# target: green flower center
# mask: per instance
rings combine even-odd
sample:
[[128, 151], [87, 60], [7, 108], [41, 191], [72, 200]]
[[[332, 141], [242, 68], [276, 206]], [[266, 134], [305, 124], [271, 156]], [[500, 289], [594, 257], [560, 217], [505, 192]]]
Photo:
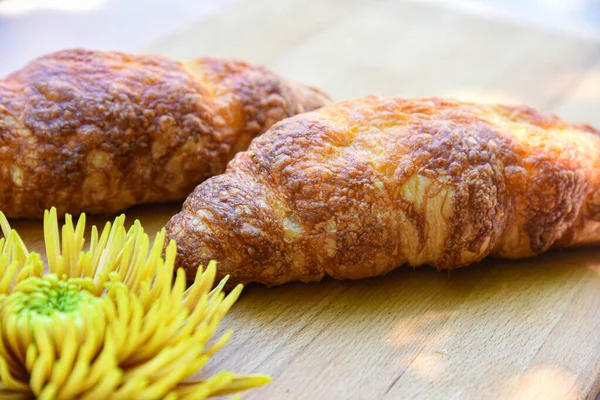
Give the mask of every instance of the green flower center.
[[15, 313], [50, 317], [56, 314], [78, 314], [82, 305], [87, 304], [96, 297], [86, 290], [81, 288], [79, 283], [68, 280], [61, 280], [53, 275], [47, 275], [42, 278], [30, 278], [18, 284], [14, 291], [8, 298], [8, 307]]
[[66, 313], [76, 311], [84, 295], [72, 285], [66, 282], [59, 282], [52, 288], [43, 288], [39, 293], [34, 293], [24, 302], [23, 306], [31, 311], [44, 315], [50, 315], [56, 311]]

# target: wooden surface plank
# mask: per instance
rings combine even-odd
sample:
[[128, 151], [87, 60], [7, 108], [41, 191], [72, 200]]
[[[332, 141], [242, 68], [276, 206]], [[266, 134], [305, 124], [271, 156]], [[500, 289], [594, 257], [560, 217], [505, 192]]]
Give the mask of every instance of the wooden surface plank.
[[340, 23], [321, 36], [313, 38], [304, 45], [285, 54], [273, 67], [298, 80], [312, 82], [326, 89], [337, 99], [362, 96], [374, 93], [411, 97], [449, 94], [461, 90], [480, 88], [492, 79], [496, 78], [528, 49], [542, 39], [543, 33], [507, 27], [468, 17], [459, 13], [412, 3], [388, 2]]
[[[574, 295], [579, 291], [582, 274], [587, 277], [587, 272], [578, 267], [587, 261], [583, 252], [578, 252], [575, 263], [571, 262], [572, 254], [555, 254], [521, 262], [488, 262], [492, 265], [486, 275], [469, 294], [465, 302], [453, 310], [453, 317], [445, 326], [451, 333], [450, 338], [435, 344], [444, 349], [445, 355], [437, 355], [431, 350], [421, 353], [416, 361], [419, 366], [438, 366], [438, 375], [428, 376], [429, 368], [420, 368], [421, 374], [405, 374], [394, 388], [396, 396], [402, 393], [421, 393], [425, 395], [439, 397], [448, 394], [463, 398], [476, 393], [482, 398], [498, 397], [498, 393], [510, 393], [512, 398], [530, 387], [519, 387], [517, 392], [513, 394], [513, 387], [520, 384], [523, 374], [529, 370], [531, 361], [539, 351], [563, 316]], [[558, 388], [548, 382], [543, 398], [556, 397]], [[557, 365], [552, 364], [547, 368], [563, 371], [562, 363]], [[562, 343], [566, 347], [575, 347], [580, 343]], [[574, 389], [569, 387], [563, 395]]]
[[[242, 2], [205, 21], [162, 39], [145, 50], [186, 59], [206, 54], [244, 59], [250, 62], [266, 64], [287, 77], [321, 87], [338, 100], [376, 93], [409, 97], [426, 96], [449, 96], [467, 100], [525, 103], [551, 112], [568, 91], [580, 81], [590, 67], [600, 59], [600, 45], [595, 41], [563, 36], [557, 33], [498, 23], [466, 15], [455, 10], [412, 2], [374, 1], [331, 2], [286, 0], [274, 8], [272, 0], [259, 0], [255, 2]], [[597, 113], [576, 113], [568, 111], [563, 113], [565, 118], [600, 124]], [[240, 25], [245, 33], [240, 35]]]
[[[548, 112], [557, 112], [556, 108], [580, 82], [588, 72], [591, 67], [600, 60], [600, 45], [596, 42], [577, 40], [552, 33], [545, 33], [541, 39], [515, 59], [513, 64], [497, 79], [489, 83], [486, 89], [493, 93], [506, 93], [512, 102], [528, 104]], [[575, 114], [563, 110], [560, 115], [569, 120], [600, 124], [600, 117], [597, 113]]]
[[600, 126], [600, 59], [593, 66], [579, 76], [578, 82], [569, 89], [555, 107], [557, 113], [568, 115], [573, 119], [590, 123]]
[[252, 1], [242, 1], [203, 21], [174, 34], [167, 36], [147, 47], [146, 51], [166, 54], [179, 58], [188, 59], [204, 55], [242, 59], [252, 63], [272, 64], [280, 56], [289, 52], [296, 46], [301, 45], [311, 38], [320, 34], [346, 18], [374, 6], [383, 0], [366, 1], [362, 0], [332, 1], [309, 0], [302, 2], [295, 0], [254, 0]]
[[[437, 273], [429, 268], [399, 270], [387, 276], [358, 282], [327, 281], [317, 285], [294, 284], [274, 289], [250, 287], [227, 322], [240, 328], [231, 343], [215, 360], [219, 366], [251, 371], [262, 370], [273, 375], [276, 383], [248, 397], [255, 398], [446, 398], [496, 398], [508, 393], [515, 397], [522, 393], [531, 393], [541, 382], [544, 398], [564, 398], [564, 394], [582, 395], [599, 354], [589, 350], [598, 343], [589, 332], [579, 334], [577, 326], [595, 314], [574, 299], [582, 289], [581, 282], [600, 282], [595, 272], [580, 267], [598, 259], [592, 250], [547, 255], [523, 262], [492, 261], [447, 275]], [[561, 352], [549, 359], [540, 354], [553, 347], [551, 340], [559, 340]], [[572, 358], [577, 365], [567, 365], [561, 354], [570, 353], [576, 347], [582, 349]], [[564, 374], [571, 386], [563, 387], [560, 381], [536, 378]], [[574, 317], [569, 317], [566, 310], [571, 307], [581, 311]], [[553, 336], [561, 324], [568, 330], [559, 336]], [[582, 297], [597, 299], [588, 288]]]

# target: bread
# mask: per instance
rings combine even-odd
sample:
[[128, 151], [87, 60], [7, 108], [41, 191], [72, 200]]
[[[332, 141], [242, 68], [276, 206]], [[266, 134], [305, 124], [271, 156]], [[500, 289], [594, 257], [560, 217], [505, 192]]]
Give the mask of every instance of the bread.
[[402, 265], [419, 266], [428, 264], [443, 270], [474, 264], [489, 255], [514, 259], [536, 255], [554, 247], [600, 244], [600, 132], [587, 125], [571, 125], [556, 116], [546, 115], [528, 107], [493, 106], [438, 99], [406, 99], [374, 96], [342, 102], [281, 121], [252, 143], [248, 151], [240, 153], [230, 162], [225, 173], [200, 184], [184, 203], [183, 210], [169, 221], [166, 234], [178, 244], [180, 266], [192, 271], [212, 259], [219, 261], [220, 275], [231, 274], [233, 282], [279, 285], [291, 281], [317, 281], [328, 275], [337, 279], [358, 279], [385, 274]]
[[140, 56], [121, 53], [81, 50], [65, 50], [39, 58], [0, 81], [0, 209], [9, 217], [42, 217], [44, 209], [55, 206], [60, 214], [86, 212], [112, 214], [134, 204], [182, 200], [203, 180], [223, 171], [227, 163], [237, 151], [245, 150], [253, 138], [281, 119], [320, 107], [329, 101], [327, 96], [319, 90], [289, 82], [263, 67], [254, 67], [243, 62], [203, 58], [188, 62], [180, 62], [157, 56]]

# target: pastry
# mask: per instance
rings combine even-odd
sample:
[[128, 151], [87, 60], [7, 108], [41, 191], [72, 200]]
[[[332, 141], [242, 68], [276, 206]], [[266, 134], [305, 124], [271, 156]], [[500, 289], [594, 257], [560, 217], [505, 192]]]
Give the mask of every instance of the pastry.
[[475, 263], [487, 256], [515, 259], [537, 255], [554, 247], [600, 244], [600, 132], [587, 125], [574, 125], [524, 106], [484, 105], [432, 98], [410, 99], [373, 96], [338, 103], [279, 122], [230, 162], [225, 173], [201, 183], [185, 201], [182, 211], [169, 221], [166, 234], [177, 242], [180, 265], [191, 271], [213, 259], [218, 261], [221, 275], [230, 274], [233, 282], [279, 285], [291, 281], [317, 281], [328, 275], [337, 279], [358, 279], [385, 274], [397, 267], [431, 265], [439, 269], [452, 269]]
[[9, 217], [43, 217], [43, 210], [55, 206], [59, 214], [87, 212], [112, 214], [136, 204], [183, 200], [202, 180], [222, 172], [234, 153], [246, 149], [252, 139], [281, 119], [320, 107], [328, 102], [328, 97], [317, 89], [293, 83], [262, 67], [251, 66], [243, 62], [205, 58], [181, 63], [164, 57], [76, 49], [62, 51], [44, 56], [0, 80], [0, 209]]

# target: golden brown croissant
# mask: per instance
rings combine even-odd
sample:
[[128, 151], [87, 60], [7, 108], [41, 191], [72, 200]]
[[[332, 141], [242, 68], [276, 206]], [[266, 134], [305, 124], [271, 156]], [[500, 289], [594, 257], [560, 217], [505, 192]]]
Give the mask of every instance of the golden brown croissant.
[[135, 204], [184, 199], [201, 180], [224, 171], [227, 163], [237, 151], [245, 150], [253, 138], [281, 119], [322, 106], [329, 100], [320, 90], [289, 82], [263, 67], [254, 67], [242, 62], [203, 58], [184, 63], [157, 56], [138, 56], [121, 53], [80, 50], [67, 50], [41, 57], [0, 81], [0, 210], [11, 217], [42, 217], [44, 209], [54, 206], [62, 213], [96, 212], [113, 213]]
[[342, 102], [279, 122], [230, 162], [225, 173], [200, 184], [184, 203], [183, 210], [168, 222], [168, 235], [178, 242], [181, 266], [191, 270], [213, 258], [220, 262], [220, 274], [231, 274], [235, 282], [258, 282], [273, 286], [290, 281], [316, 281], [327, 275], [340, 279], [356, 279], [384, 274], [405, 263], [415, 267], [427, 263], [441, 269], [452, 269], [474, 263], [489, 255], [508, 258], [529, 257], [554, 247], [600, 244], [600, 132], [586, 125], [570, 125], [562, 120], [527, 107], [491, 106], [436, 99], [402, 99], [376, 96]]

